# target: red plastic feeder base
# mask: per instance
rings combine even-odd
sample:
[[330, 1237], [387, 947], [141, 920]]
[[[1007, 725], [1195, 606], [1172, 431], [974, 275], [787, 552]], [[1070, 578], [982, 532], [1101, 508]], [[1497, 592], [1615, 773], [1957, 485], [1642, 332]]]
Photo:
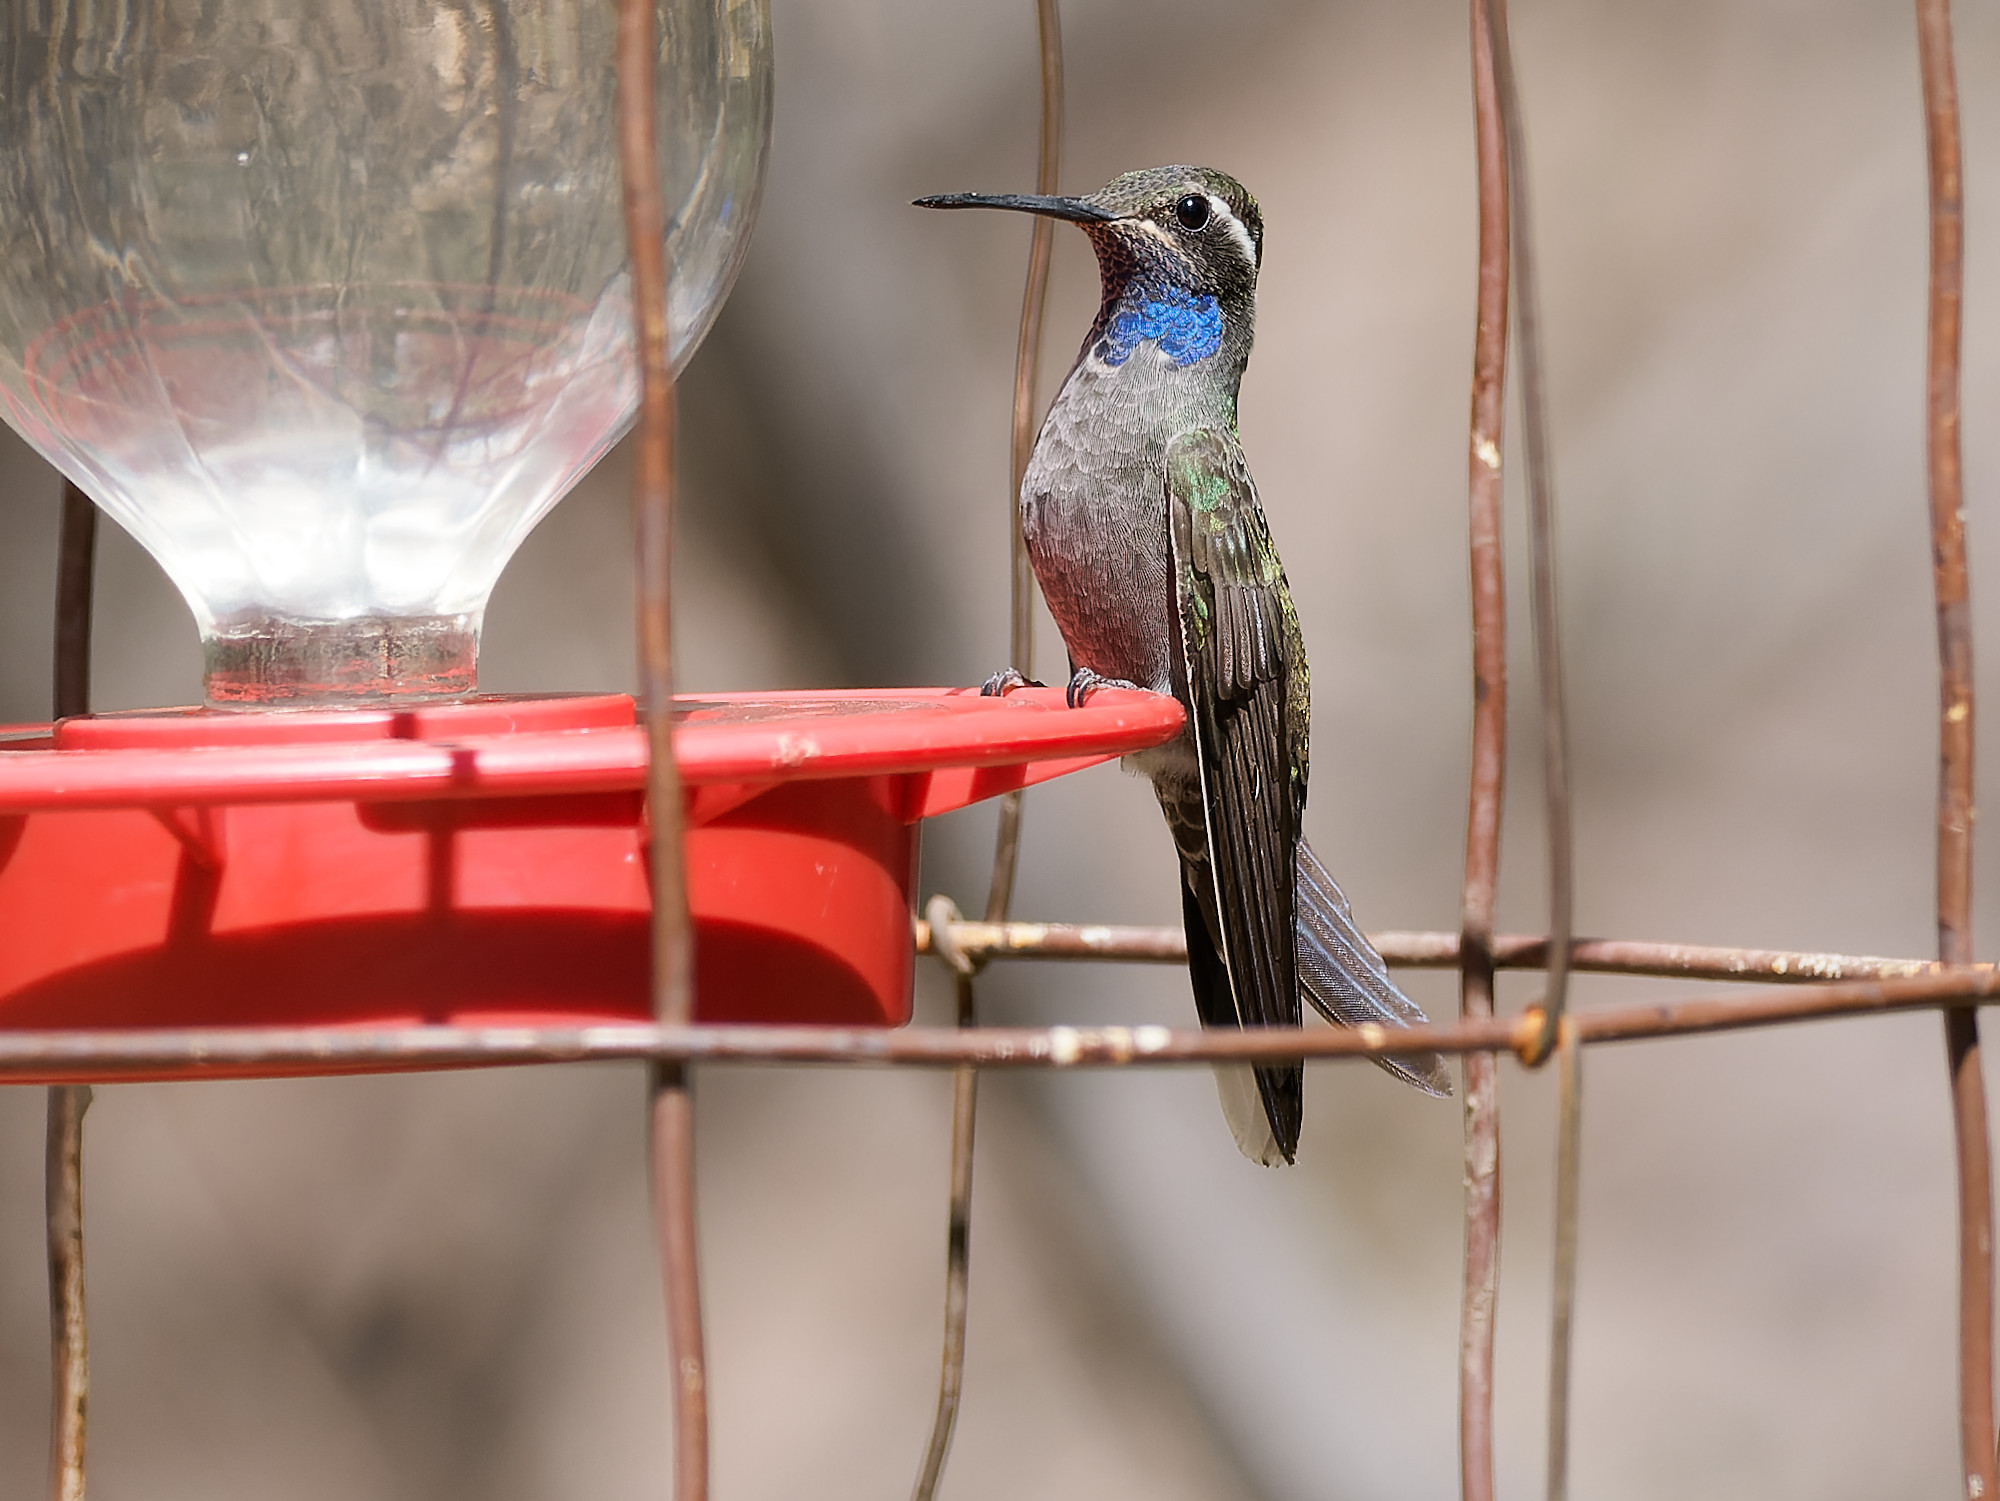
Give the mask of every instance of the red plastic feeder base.
[[[226, 1026], [583, 1025], [649, 1018], [645, 742], [628, 696], [477, 700], [402, 710], [251, 714], [192, 710], [92, 717], [0, 735], [0, 1030]], [[1170, 739], [1182, 725], [1178, 705], [1157, 695], [1105, 690], [1071, 711], [1058, 690], [1026, 690], [991, 699], [963, 689], [694, 697], [677, 702], [675, 747], [685, 788], [686, 849], [701, 1020], [893, 1026], [909, 1020], [912, 978], [911, 922], [920, 819]]]

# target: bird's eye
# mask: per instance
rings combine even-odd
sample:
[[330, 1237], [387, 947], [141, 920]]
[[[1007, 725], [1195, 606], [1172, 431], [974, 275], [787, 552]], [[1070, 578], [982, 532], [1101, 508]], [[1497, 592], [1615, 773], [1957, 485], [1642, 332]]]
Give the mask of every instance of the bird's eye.
[[1198, 231], [1207, 225], [1211, 216], [1211, 204], [1204, 195], [1190, 194], [1180, 198], [1175, 207], [1175, 215], [1180, 225], [1190, 231]]

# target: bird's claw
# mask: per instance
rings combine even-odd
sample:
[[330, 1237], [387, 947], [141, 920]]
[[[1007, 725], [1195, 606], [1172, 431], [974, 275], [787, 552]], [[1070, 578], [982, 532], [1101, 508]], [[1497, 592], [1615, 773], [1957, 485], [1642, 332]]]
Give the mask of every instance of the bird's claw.
[[1138, 685], [1127, 680], [1105, 677], [1087, 668], [1079, 668], [1073, 675], [1067, 687], [1065, 696], [1068, 707], [1073, 709], [1082, 707], [1089, 694], [1099, 688], [1114, 688], [1138, 690]]
[[1010, 667], [993, 674], [984, 682], [980, 690], [981, 696], [993, 697], [1002, 696], [1015, 688], [1028, 687], [1041, 688], [1046, 685], [1038, 681], [1028, 678], [1017, 669]]

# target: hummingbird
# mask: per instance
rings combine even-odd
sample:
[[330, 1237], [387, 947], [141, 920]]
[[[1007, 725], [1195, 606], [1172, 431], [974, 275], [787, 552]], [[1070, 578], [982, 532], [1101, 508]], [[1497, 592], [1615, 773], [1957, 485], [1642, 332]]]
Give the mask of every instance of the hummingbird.
[[[1019, 493], [1019, 521], [1035, 575], [1070, 654], [1069, 706], [1103, 685], [1171, 693], [1187, 712], [1184, 732], [1166, 745], [1127, 759], [1153, 786], [1178, 852], [1191, 984], [1204, 1027], [1298, 1026], [1302, 994], [1332, 1023], [1402, 1027], [1425, 1021], [1353, 920], [1348, 901], [1301, 833], [1308, 781], [1309, 681], [1300, 623], [1238, 435], [1238, 395], [1253, 339], [1264, 224], [1256, 201], [1234, 178], [1213, 169], [1176, 165], [1125, 173], [1087, 196], [950, 193], [915, 200], [918, 207], [1009, 209], [1075, 223], [1090, 240], [1101, 273], [1101, 307], [1042, 426]], [[1303, 1062], [1217, 1066], [1222, 1109], [1243, 1154], [1266, 1166], [1294, 1161], [1302, 1122]], [[1427, 1054], [1376, 1060], [1388, 1071], [1432, 1096], [1452, 1093], [1443, 1059]], [[986, 682], [992, 694], [1027, 681], [1011, 668]]]

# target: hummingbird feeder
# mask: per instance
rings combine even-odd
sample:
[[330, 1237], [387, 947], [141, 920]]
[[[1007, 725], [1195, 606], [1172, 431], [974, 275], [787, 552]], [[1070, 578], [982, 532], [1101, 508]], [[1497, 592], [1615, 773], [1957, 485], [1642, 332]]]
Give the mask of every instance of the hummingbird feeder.
[[[615, 133], [614, 9], [570, 0], [499, 0], [485, 25], [425, 0], [27, 9], [0, 33], [0, 402], [9, 423], [148, 549], [188, 601], [205, 649], [204, 707], [69, 718], [0, 733], [0, 1029], [586, 1023], [649, 1018], [646, 741], [627, 695], [497, 698], [476, 691], [480, 619], [499, 572], [530, 529], [631, 424], [639, 390]], [[920, 819], [1170, 738], [1182, 721], [1170, 698], [1106, 691], [1074, 711], [1053, 691], [890, 690], [680, 699], [674, 708], [700, 1020], [898, 1025], [910, 1015], [912, 890]], [[676, 369], [692, 354], [724, 299], [749, 242], [770, 131], [771, 53], [765, 0], [659, 0], [657, 124], [672, 280], [667, 317]]]

